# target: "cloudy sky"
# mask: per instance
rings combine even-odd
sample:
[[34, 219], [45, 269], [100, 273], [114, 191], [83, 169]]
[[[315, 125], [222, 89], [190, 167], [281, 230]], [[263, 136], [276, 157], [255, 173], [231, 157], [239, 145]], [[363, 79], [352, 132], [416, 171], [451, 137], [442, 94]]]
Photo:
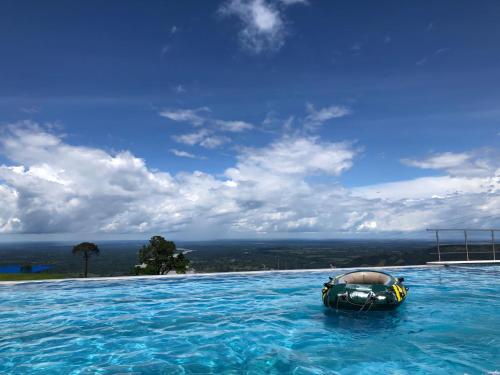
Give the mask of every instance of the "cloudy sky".
[[322, 0], [114, 1], [4, 1], [0, 7], [0, 240], [41, 235], [47, 238], [94, 236], [101, 238], [141, 238], [157, 232], [175, 239], [389, 237], [425, 236], [425, 227], [500, 227], [500, 3], [496, 1], [346, 1]]

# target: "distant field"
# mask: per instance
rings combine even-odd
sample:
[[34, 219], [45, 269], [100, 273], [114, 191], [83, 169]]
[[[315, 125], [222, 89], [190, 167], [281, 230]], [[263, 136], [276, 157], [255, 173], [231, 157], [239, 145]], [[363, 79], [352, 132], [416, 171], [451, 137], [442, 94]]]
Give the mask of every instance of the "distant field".
[[72, 277], [75, 275], [64, 274], [52, 273], [20, 273], [18, 274], [0, 274], [0, 281], [22, 281], [33, 280], [54, 279], [62, 279]]
[[[189, 250], [188, 255], [196, 272], [222, 272], [285, 269], [305, 269], [337, 267], [357, 267], [419, 265], [437, 259], [436, 249], [432, 241], [388, 240], [323, 240], [319, 241], [299, 240], [264, 241], [238, 240], [191, 242], [177, 242], [178, 247]], [[13, 265], [49, 265], [51, 270], [41, 273], [15, 274], [0, 274], [0, 280], [22, 280], [81, 276], [83, 263], [81, 257], [73, 255], [71, 250], [74, 243], [52, 242], [40, 243], [0, 243], [0, 266]], [[91, 258], [89, 265], [89, 277], [98, 276], [116, 276], [131, 275], [134, 265], [139, 263], [138, 256], [139, 249], [147, 241], [106, 241], [97, 243], [101, 250], [101, 255]], [[441, 246], [443, 260], [465, 260], [463, 245]], [[480, 251], [471, 255], [470, 259], [492, 259], [491, 246], [470, 245], [470, 251]]]

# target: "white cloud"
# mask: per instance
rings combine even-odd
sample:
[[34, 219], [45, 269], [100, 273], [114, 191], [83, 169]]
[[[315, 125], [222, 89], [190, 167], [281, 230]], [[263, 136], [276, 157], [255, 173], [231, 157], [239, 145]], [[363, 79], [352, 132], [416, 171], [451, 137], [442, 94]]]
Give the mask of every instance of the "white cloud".
[[434, 55], [439, 55], [446, 52], [450, 50], [450, 48], [444, 47], [446, 48], [441, 48], [436, 50], [434, 53]]
[[173, 86], [173, 90], [177, 93], [181, 94], [187, 92], [186, 88], [181, 84], [178, 85], [174, 87]]
[[192, 146], [197, 144], [201, 142], [204, 138], [208, 136], [209, 132], [207, 130], [203, 129], [202, 130], [192, 133], [177, 135], [172, 136], [172, 137], [176, 142]]
[[353, 45], [349, 49], [355, 53], [359, 53], [360, 52], [362, 48], [362, 44], [361, 43], [357, 43]]
[[426, 64], [428, 60], [425, 56], [424, 58], [421, 59], [416, 62], [417, 67], [418, 66], [422, 66]]
[[253, 125], [247, 122], [241, 121], [232, 121], [216, 120], [215, 122], [218, 128], [223, 131], [234, 132], [240, 132], [253, 129], [254, 127]]
[[352, 189], [353, 194], [359, 196], [371, 199], [383, 199], [389, 201], [412, 200], [442, 198], [451, 197], [459, 195], [478, 193], [490, 193], [494, 188], [495, 182], [493, 177], [479, 178], [458, 177], [444, 176], [438, 176], [434, 177], [424, 177], [408, 180], [372, 185]]
[[419, 160], [403, 159], [402, 162], [407, 165], [425, 169], [446, 169], [456, 167], [460, 165], [469, 160], [471, 156], [466, 153], [458, 153], [444, 152], [446, 153], [439, 154], [420, 161]]
[[279, 0], [282, 4], [289, 6], [287, 5], [301, 4], [305, 5], [309, 4], [308, 0]]
[[224, 136], [214, 135], [213, 132], [207, 129], [200, 129], [202, 130], [192, 133], [171, 136], [176, 142], [192, 146], [197, 144], [201, 146], [209, 149], [213, 149], [218, 147], [226, 143], [230, 142], [230, 138]]
[[160, 116], [167, 118], [174, 121], [181, 122], [187, 122], [193, 124], [191, 125], [199, 126], [205, 123], [207, 120], [206, 114], [211, 110], [207, 107], [203, 107], [195, 109], [167, 109], [160, 112]]
[[446, 152], [433, 155], [423, 160], [407, 159], [402, 159], [401, 162], [406, 165], [424, 169], [429, 169], [442, 170], [451, 175], [456, 176], [489, 176], [493, 175], [496, 169], [500, 167], [500, 156], [497, 151], [488, 149], [482, 149], [471, 152], [466, 152], [458, 153]]
[[[120, 152], [113, 155], [99, 149], [68, 145], [57, 135], [49, 133], [36, 124], [14, 124], [6, 129], [1, 140], [1, 152], [13, 164], [0, 166], [0, 198], [3, 209], [0, 218], [2, 232], [46, 233], [59, 232], [108, 232], [175, 231], [209, 226], [212, 234], [215, 230], [243, 232], [285, 230], [299, 231], [303, 229], [313, 230], [318, 220], [303, 199], [313, 202], [313, 190], [304, 179], [308, 176], [322, 173], [337, 175], [350, 166], [355, 153], [348, 144], [322, 143], [315, 139], [284, 139], [273, 142], [268, 148], [242, 152], [236, 165], [225, 172], [222, 178], [199, 172], [180, 174], [174, 177], [169, 174], [150, 170], [142, 160], [127, 152]], [[287, 160], [286, 151], [290, 154], [292, 160]]]
[[230, 142], [230, 138], [223, 136], [211, 135], [206, 137], [199, 143], [202, 147], [204, 147], [209, 149], [213, 149], [218, 147], [226, 143]]
[[[280, 49], [284, 44], [286, 32], [284, 20], [280, 10], [272, 3], [266, 0], [228, 0], [219, 8], [219, 13], [225, 16], [235, 16], [240, 20], [242, 27], [239, 34], [239, 38], [242, 45], [246, 50], [252, 53], [259, 54], [265, 51], [274, 51]], [[306, 1], [294, 0], [280, 0], [283, 4], [287, 5], [300, 4], [298, 3], [306, 4]]]
[[[101, 149], [71, 145], [63, 138], [32, 123], [17, 123], [5, 128], [0, 138], [0, 152], [9, 163], [0, 167], [0, 232], [7, 233], [89, 233], [98, 232], [131, 233], [151, 232], [166, 233], [179, 232], [181, 237], [199, 238], [233, 236], [242, 237], [263, 234], [317, 233], [321, 237], [334, 236], [339, 232], [366, 232], [375, 233], [419, 231], [433, 225], [462, 226], [498, 226], [500, 222], [500, 172], [497, 162], [489, 175], [438, 176], [355, 188], [344, 188], [336, 178], [352, 167], [357, 151], [351, 143], [322, 141], [318, 138], [299, 136], [281, 138], [262, 148], [244, 149], [238, 155], [236, 164], [219, 175], [200, 172], [172, 174], [153, 170], [141, 159], [126, 151], [111, 154]], [[465, 163], [474, 163], [480, 152], [470, 151], [471, 158]], [[445, 162], [447, 169], [454, 163]]]
[[231, 139], [225, 135], [216, 134], [222, 132], [230, 132], [235, 133], [253, 129], [253, 125], [247, 122], [238, 120], [236, 121], [230, 121], [215, 119], [208, 117], [210, 110], [207, 106], [195, 109], [174, 109], [164, 110], [160, 112], [160, 116], [165, 117], [171, 120], [181, 122], [186, 122], [196, 126], [207, 125], [202, 129], [192, 133], [173, 135], [172, 137], [176, 142], [192, 146], [197, 145], [210, 149], [216, 148], [224, 144], [231, 142]]
[[366, 186], [352, 189], [353, 196], [370, 200], [372, 204], [371, 216], [377, 223], [377, 229], [388, 231], [409, 231], [422, 230], [431, 226], [458, 227], [497, 227], [500, 223], [500, 160], [494, 151], [483, 149], [460, 153], [447, 152], [435, 155], [420, 161], [407, 159], [402, 162], [408, 165], [421, 168], [442, 170], [447, 175], [441, 176], [423, 177], [414, 179]]
[[25, 113], [30, 114], [35, 114], [40, 112], [40, 110], [36, 107], [21, 107], [20, 110]]
[[[0, 165], [0, 178], [2, 190], [7, 196], [7, 202], [10, 207], [15, 203], [15, 210], [7, 220], [3, 219], [0, 231], [20, 231], [26, 233], [37, 233], [101, 231], [104, 224], [109, 224], [108, 219], [117, 221], [127, 212], [126, 224], [136, 232], [150, 208], [142, 205], [151, 198], [146, 197], [162, 192], [167, 195], [172, 187], [172, 178], [167, 173], [152, 173], [145, 165], [144, 161], [125, 151], [112, 156], [100, 149], [72, 146], [62, 142], [61, 137], [45, 132], [35, 124], [25, 123], [11, 126], [3, 132], [0, 142], [2, 153], [16, 164], [12, 166]], [[2, 196], [0, 206], [4, 207], [6, 197]]]
[[169, 150], [176, 156], [180, 157], [191, 158], [197, 158], [197, 156], [191, 153], [185, 151], [174, 149]]
[[306, 106], [306, 110], [308, 114], [305, 119], [304, 123], [305, 127], [309, 129], [313, 129], [318, 126], [331, 119], [344, 117], [352, 113], [350, 109], [344, 106], [331, 106], [323, 108], [316, 110], [313, 104], [307, 102]]
[[172, 47], [168, 44], [166, 44], [162, 46], [161, 51], [161, 56], [164, 56], [170, 49]]
[[[218, 119], [212, 119], [207, 115], [212, 111], [207, 107], [200, 107], [202, 108], [190, 109], [170, 109], [161, 111], [159, 115], [174, 121], [191, 123], [192, 125], [199, 126], [207, 123], [212, 126], [214, 130], [218, 130], [232, 132], [240, 132], [253, 129], [253, 125], [247, 122], [239, 120], [230, 121]], [[177, 93], [182, 93], [186, 91], [182, 85], [178, 85], [174, 89]]]
[[[356, 188], [353, 195], [369, 201], [364, 205], [370, 209], [366, 211], [367, 219], [377, 224], [376, 232], [399, 232], [422, 231], [430, 227], [465, 227], [480, 228], [497, 227], [500, 223], [500, 177], [491, 177], [489, 189], [484, 189], [474, 190], [467, 187], [472, 183], [463, 179], [464, 185], [459, 185], [460, 181], [452, 181], [456, 188], [456, 193], [452, 194], [447, 192], [441, 196], [435, 194], [445, 189], [438, 184], [444, 180], [439, 177], [422, 179], [418, 179], [385, 185], [381, 184], [371, 187]], [[437, 192], [429, 188], [422, 190], [421, 183], [428, 183], [438, 187]], [[408, 189], [405, 194], [403, 189]], [[483, 185], [480, 181], [478, 185]]]
[[260, 149], [246, 148], [239, 156], [239, 161], [235, 169], [230, 169], [225, 173], [230, 175], [232, 179], [237, 180], [253, 178], [253, 172], [258, 171], [256, 179], [265, 172], [264, 176], [271, 175], [296, 175], [301, 176], [318, 174], [339, 175], [344, 171], [351, 168], [353, 159], [357, 153], [350, 143], [331, 143], [327, 142], [323, 143], [319, 142], [318, 138], [304, 138], [286, 137], [277, 142], [273, 143], [267, 147]]

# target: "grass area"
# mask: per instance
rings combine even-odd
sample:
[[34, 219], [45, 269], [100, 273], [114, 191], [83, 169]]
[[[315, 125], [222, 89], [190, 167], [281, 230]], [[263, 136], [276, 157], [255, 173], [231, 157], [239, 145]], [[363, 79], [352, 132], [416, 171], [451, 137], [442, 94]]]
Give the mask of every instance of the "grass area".
[[54, 279], [61, 279], [68, 278], [76, 276], [71, 274], [57, 273], [48, 273], [42, 272], [40, 273], [18, 273], [16, 274], [0, 273], [0, 281], [26, 281], [33, 280]]

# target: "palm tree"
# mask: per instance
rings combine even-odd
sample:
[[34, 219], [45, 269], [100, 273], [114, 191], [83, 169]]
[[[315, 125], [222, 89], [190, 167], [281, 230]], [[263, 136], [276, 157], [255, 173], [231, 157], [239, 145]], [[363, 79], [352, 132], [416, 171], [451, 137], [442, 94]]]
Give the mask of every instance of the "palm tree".
[[82, 255], [84, 259], [84, 277], [86, 278], [88, 274], [88, 262], [89, 258], [93, 255], [99, 255], [100, 251], [98, 247], [93, 243], [87, 242], [83, 242], [73, 247], [72, 253], [75, 254], [82, 254]]

